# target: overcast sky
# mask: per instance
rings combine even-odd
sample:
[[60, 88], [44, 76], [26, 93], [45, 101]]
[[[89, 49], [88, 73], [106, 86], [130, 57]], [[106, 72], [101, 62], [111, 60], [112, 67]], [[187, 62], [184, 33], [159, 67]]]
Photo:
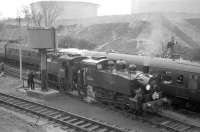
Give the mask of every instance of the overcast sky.
[[[131, 12], [131, 0], [68, 0], [71, 1], [78, 1], [91, 2], [99, 4], [100, 6], [98, 11], [99, 11], [98, 15], [108, 15], [125, 14], [130, 14]], [[32, 2], [39, 1], [37, 0], [0, 0], [0, 11], [1, 17], [16, 17], [17, 13], [17, 9], [18, 10], [25, 5], [27, 5], [31, 3]], [[47, 0], [50, 1], [52, 0]], [[43, 0], [39, 0], [41, 1]]]

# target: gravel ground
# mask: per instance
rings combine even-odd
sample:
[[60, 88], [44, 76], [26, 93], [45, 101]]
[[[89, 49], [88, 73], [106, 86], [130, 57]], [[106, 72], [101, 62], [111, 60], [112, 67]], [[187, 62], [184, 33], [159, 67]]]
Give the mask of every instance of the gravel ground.
[[10, 112], [3, 110], [5, 109], [0, 108], [0, 132], [46, 132], [43, 128], [39, 127], [32, 126], [30, 123], [25, 120], [22, 119], [15, 115]]
[[137, 120], [133, 120], [124, 116], [121, 113], [113, 111], [106, 107], [104, 108], [99, 106], [86, 103], [77, 99], [76, 98], [61, 94], [58, 94], [56, 97], [48, 99], [43, 100], [30, 97], [29, 97], [24, 93], [16, 89], [19, 89], [20, 83], [16, 78], [8, 77], [9, 76], [1, 78], [0, 79], [0, 92], [8, 93], [17, 96], [30, 99], [34, 101], [38, 102], [51, 106], [59, 108], [63, 110], [77, 114], [79, 114], [86, 117], [103, 121], [120, 126], [121, 127], [130, 129], [135, 130], [138, 132], [162, 132], [166, 130], [162, 130], [144, 122], [139, 121]]

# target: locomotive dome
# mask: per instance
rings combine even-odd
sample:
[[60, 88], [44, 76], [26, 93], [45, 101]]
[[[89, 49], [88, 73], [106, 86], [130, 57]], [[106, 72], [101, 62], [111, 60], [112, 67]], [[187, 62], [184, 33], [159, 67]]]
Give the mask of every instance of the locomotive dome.
[[52, 10], [56, 10], [57, 13], [58, 11], [58, 19], [78, 19], [82, 18], [93, 17], [97, 16], [98, 10], [99, 5], [94, 3], [85, 2], [73, 1], [39, 1], [31, 4], [31, 7], [34, 12], [42, 12], [43, 7], [44, 8], [48, 8]]
[[185, 13], [200, 13], [199, 6], [200, 8], [200, 0], [132, 0], [132, 13], [146, 13], [159, 12], [170, 13], [168, 12]]

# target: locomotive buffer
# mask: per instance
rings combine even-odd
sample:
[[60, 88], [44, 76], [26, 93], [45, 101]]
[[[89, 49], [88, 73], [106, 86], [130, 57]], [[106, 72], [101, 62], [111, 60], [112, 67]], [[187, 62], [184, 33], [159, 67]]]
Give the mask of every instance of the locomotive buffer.
[[29, 39], [29, 45], [31, 48], [38, 49], [41, 59], [40, 57], [41, 62], [40, 66], [41, 74], [41, 90], [44, 91], [48, 91], [47, 80], [47, 49], [54, 49], [56, 48], [55, 37], [55, 29], [53, 28], [44, 28], [38, 27], [40, 28], [30, 28], [28, 29]]

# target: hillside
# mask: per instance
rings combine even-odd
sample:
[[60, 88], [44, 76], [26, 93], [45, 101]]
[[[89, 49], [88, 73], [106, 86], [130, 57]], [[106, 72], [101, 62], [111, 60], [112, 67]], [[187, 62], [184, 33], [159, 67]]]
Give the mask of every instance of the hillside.
[[[79, 48], [92, 49], [98, 51], [104, 51], [113, 50], [117, 52], [132, 54], [140, 54], [156, 56], [160, 56], [162, 53], [168, 41], [170, 40], [171, 36], [175, 36], [178, 43], [175, 48], [176, 52], [182, 56], [183, 58], [190, 59], [195, 57], [200, 59], [198, 53], [200, 50], [200, 14], [186, 14], [182, 13], [164, 14], [155, 13], [157, 14], [150, 13], [152, 14], [136, 14], [132, 15], [112, 16], [107, 16], [76, 20], [68, 20], [60, 21], [57, 27], [57, 37], [60, 47], [72, 47]], [[2, 32], [8, 34], [12, 34], [7, 31], [3, 30], [0, 33], [0, 37], [2, 36]], [[26, 38], [25, 34], [23, 38]], [[9, 27], [7, 30], [11, 28]]]
[[66, 29], [61, 30], [62, 34], [66, 34], [75, 38], [84, 39], [94, 44], [97, 51], [105, 51], [112, 50], [125, 53], [132, 54], [141, 54], [157, 56], [161, 55], [163, 51], [163, 47], [165, 47], [171, 36], [175, 36], [176, 40], [178, 41], [178, 45], [176, 47], [177, 54], [181, 54], [184, 58], [191, 59], [195, 50], [200, 48], [200, 32], [200, 14], [186, 14], [182, 13], [176, 14], [160, 14], [143, 14], [127, 15], [121, 16], [113, 16], [93, 18], [88, 19], [88, 24], [86, 20], [82, 20], [79, 24], [78, 21], [74, 21], [75, 25], [70, 30]]

